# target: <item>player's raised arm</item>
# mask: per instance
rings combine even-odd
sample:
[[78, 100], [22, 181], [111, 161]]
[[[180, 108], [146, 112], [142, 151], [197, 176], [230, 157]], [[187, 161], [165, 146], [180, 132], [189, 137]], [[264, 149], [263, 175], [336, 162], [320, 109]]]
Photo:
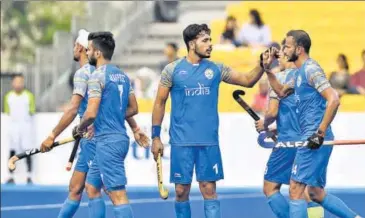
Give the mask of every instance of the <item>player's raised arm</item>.
[[259, 64], [248, 73], [241, 73], [233, 71], [232, 69], [228, 67], [223, 65], [221, 70], [222, 74], [222, 80], [227, 83], [235, 85], [239, 85], [244, 87], [248, 87], [250, 88], [254, 86], [261, 77], [264, 71], [262, 67]]
[[327, 129], [333, 120], [337, 112], [340, 102], [339, 97], [336, 91], [332, 88], [323, 71], [319, 66], [315, 67], [311, 67], [307, 69], [306, 70], [306, 74], [307, 80], [311, 86], [315, 88], [326, 100], [327, 101], [326, 108], [323, 119], [319, 126], [318, 131], [320, 135], [324, 136], [325, 133]]
[[96, 70], [91, 76], [88, 82], [88, 101], [87, 108], [82, 119], [80, 123], [77, 127], [75, 132], [84, 132], [88, 126], [92, 124], [96, 118], [101, 100], [102, 95], [102, 91], [104, 87], [105, 81], [105, 74], [98, 70]]
[[155, 160], [157, 160], [157, 157], [159, 153], [163, 154], [163, 145], [160, 138], [161, 126], [164, 116], [165, 112], [166, 102], [168, 98], [170, 93], [170, 89], [172, 86], [172, 69], [169, 69], [173, 66], [170, 64], [165, 67], [161, 74], [161, 78], [156, 97], [154, 104], [152, 115], [152, 137], [151, 137], [153, 141], [152, 146], [152, 150], [151, 150], [154, 156]]

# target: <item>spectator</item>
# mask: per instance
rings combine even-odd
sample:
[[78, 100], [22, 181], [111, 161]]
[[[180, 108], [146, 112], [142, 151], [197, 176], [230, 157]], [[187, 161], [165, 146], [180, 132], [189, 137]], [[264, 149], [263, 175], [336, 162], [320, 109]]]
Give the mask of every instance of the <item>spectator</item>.
[[271, 42], [271, 33], [270, 28], [266, 25], [264, 23], [258, 11], [254, 9], [250, 10], [249, 17], [249, 22], [243, 25], [243, 26], [238, 36], [238, 40], [241, 44], [245, 46], [256, 47], [264, 47], [268, 46]]
[[268, 99], [269, 84], [266, 78], [262, 78], [259, 83], [259, 93], [258, 93], [254, 96], [254, 100], [252, 104], [252, 109], [257, 112], [259, 113], [263, 113], [265, 111]]
[[362, 53], [362, 57], [363, 65], [362, 69], [361, 69], [353, 75], [351, 77], [350, 81], [351, 85], [357, 87], [357, 88], [361, 94], [365, 94], [365, 50], [363, 50]]
[[329, 79], [330, 82], [332, 86], [339, 94], [341, 96], [344, 94], [358, 94], [359, 92], [353, 87], [350, 84], [349, 63], [348, 65], [347, 57], [343, 54], [339, 54], [338, 58], [337, 59], [338, 69], [337, 71], [332, 73]]
[[[13, 90], [9, 91], [5, 96], [4, 101], [4, 111], [9, 117], [9, 136], [10, 158], [17, 153], [23, 152], [26, 150], [31, 148], [32, 144], [32, 129], [34, 128], [32, 125], [32, 116], [35, 112], [35, 102], [34, 95], [29, 91], [24, 88], [24, 78], [22, 75], [18, 75], [13, 78], [12, 85]], [[32, 183], [31, 174], [32, 170], [32, 166], [31, 157], [26, 158], [28, 174], [27, 183]], [[13, 172], [9, 171], [10, 173], [10, 177], [6, 183], [15, 183], [13, 176]]]
[[176, 43], [168, 43], [165, 48], [164, 51], [164, 53], [166, 60], [160, 63], [160, 73], [163, 70], [166, 65], [178, 59], [177, 53], [178, 51], [178, 47]]
[[236, 18], [232, 16], [228, 16], [226, 20], [226, 21], [225, 29], [221, 36], [221, 44], [231, 44], [236, 46], [236, 47], [240, 46], [240, 43], [236, 40], [237, 36], [237, 32], [238, 30]]

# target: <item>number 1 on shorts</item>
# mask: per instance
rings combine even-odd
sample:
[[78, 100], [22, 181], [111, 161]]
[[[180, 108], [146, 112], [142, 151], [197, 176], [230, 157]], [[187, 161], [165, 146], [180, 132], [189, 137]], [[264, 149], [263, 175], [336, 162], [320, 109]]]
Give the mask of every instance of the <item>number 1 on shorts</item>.
[[213, 167], [213, 170], [215, 170], [215, 173], [218, 174], [218, 165], [216, 163]]

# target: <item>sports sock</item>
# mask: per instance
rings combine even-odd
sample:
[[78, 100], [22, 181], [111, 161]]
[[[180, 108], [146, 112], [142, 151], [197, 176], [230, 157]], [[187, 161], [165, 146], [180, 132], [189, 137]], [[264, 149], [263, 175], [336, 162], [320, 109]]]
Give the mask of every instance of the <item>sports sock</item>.
[[357, 216], [357, 214], [353, 211], [341, 200], [337, 197], [333, 195], [329, 194], [328, 193], [320, 204], [327, 210], [333, 214], [339, 217], [344, 218], [353, 218]]
[[176, 218], [191, 218], [191, 214], [190, 203], [189, 201], [179, 202], [175, 201], [175, 210]]
[[131, 204], [124, 204], [120, 205], [115, 205], [114, 208], [114, 212], [115, 218], [133, 218], [133, 214], [132, 209], [130, 205]]
[[285, 198], [280, 192], [277, 192], [267, 198], [267, 201], [273, 212], [278, 218], [288, 218], [290, 217], [289, 212], [289, 204], [287, 200]]
[[89, 217], [92, 218], [105, 218], [105, 212], [106, 208], [105, 203], [101, 196], [96, 198], [90, 199], [89, 200], [88, 206], [89, 210]]
[[290, 210], [290, 218], [308, 218], [307, 209], [307, 203], [304, 199], [300, 199], [298, 200], [290, 200], [289, 206]]
[[208, 218], [220, 218], [221, 216], [220, 205], [220, 201], [216, 199], [206, 200], [208, 199], [204, 200], [204, 205], [205, 217]]
[[67, 198], [64, 203], [62, 208], [61, 209], [59, 213], [58, 218], [68, 218], [73, 217], [73, 216], [76, 212], [79, 207], [80, 201], [70, 200], [72, 199]]

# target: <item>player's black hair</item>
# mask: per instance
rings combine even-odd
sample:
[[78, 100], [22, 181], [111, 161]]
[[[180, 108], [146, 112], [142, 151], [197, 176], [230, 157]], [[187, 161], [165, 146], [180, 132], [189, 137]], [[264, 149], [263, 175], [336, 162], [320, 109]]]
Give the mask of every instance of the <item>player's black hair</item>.
[[172, 42], [168, 43], [167, 42], [167, 46], [169, 46], [173, 48], [176, 53], [178, 50], [178, 45], [176, 43]]
[[259, 27], [263, 26], [264, 24], [264, 23], [261, 18], [260, 13], [259, 14], [258, 10], [254, 9], [251, 9], [249, 13], [252, 17], [253, 15], [254, 21], [254, 23]]
[[21, 73], [17, 73], [13, 75], [12, 80], [13, 80], [18, 77], [23, 78], [24, 80], [24, 75]]
[[362, 52], [362, 56], [364, 56], [365, 54], [365, 48]]
[[347, 70], [349, 70], [349, 66], [348, 61], [346, 55], [345, 55], [341, 53], [338, 55], [338, 58], [342, 59], [342, 60], [344, 64], [344, 68]]
[[204, 32], [210, 35], [211, 30], [209, 28], [207, 24], [191, 24], [184, 29], [183, 34], [183, 38], [189, 52], [190, 48], [189, 47], [189, 42], [197, 38], [200, 33]]
[[92, 32], [94, 33], [90, 33], [88, 37], [88, 40], [93, 42], [94, 47], [101, 51], [105, 59], [110, 60], [111, 60], [112, 57], [114, 52], [115, 46], [115, 42], [113, 36], [114, 35], [110, 32]]
[[282, 46], [284, 46], [286, 42], [286, 38], [284, 38], [281, 43]]
[[293, 37], [297, 45], [302, 46], [307, 54], [309, 54], [310, 49], [311, 45], [311, 40], [309, 34], [303, 30], [292, 30], [288, 32], [286, 36], [289, 37], [289, 36]]

